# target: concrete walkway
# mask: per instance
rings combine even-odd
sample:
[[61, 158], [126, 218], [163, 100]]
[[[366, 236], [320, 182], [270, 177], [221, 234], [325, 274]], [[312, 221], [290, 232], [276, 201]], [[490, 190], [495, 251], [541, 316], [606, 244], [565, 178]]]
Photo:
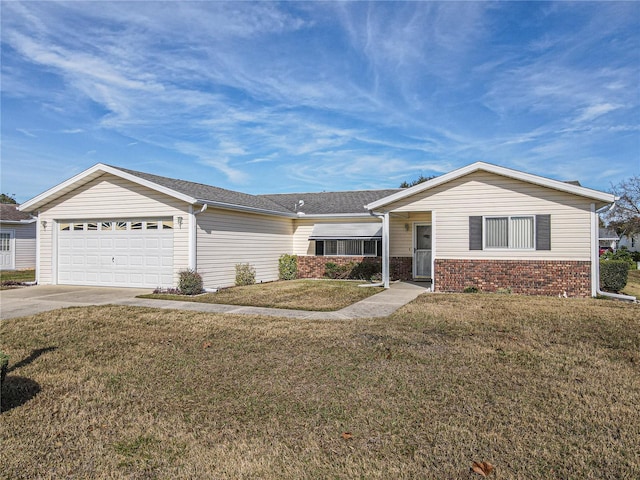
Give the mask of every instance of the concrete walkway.
[[381, 317], [387, 316], [429, 289], [430, 284], [400, 282], [391, 284], [389, 289], [335, 312], [323, 312], [229, 305], [136, 298], [137, 295], [149, 293], [148, 289], [88, 287], [58, 286], [36, 286], [0, 291], [0, 319], [6, 319], [35, 314], [55, 309], [78, 306], [104, 305], [111, 304], [204, 312], [271, 316], [306, 319], [347, 319]]
[[114, 302], [121, 305], [140, 306], [154, 308], [186, 310], [202, 312], [240, 314], [270, 316], [305, 319], [321, 319], [325, 320], [338, 319], [347, 319], [385, 317], [391, 314], [423, 293], [428, 291], [430, 284], [411, 283], [407, 282], [399, 282], [391, 284], [390, 288], [335, 312], [324, 312], [271, 308], [190, 302], [136, 298]]

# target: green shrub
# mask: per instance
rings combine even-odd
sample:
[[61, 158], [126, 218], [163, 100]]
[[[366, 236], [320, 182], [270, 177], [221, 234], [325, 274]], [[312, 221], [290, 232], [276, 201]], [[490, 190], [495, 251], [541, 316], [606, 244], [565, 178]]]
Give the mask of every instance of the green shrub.
[[600, 260], [600, 285], [602, 289], [613, 292], [618, 292], [624, 289], [627, 284], [629, 264], [626, 260]]
[[242, 286], [251, 285], [256, 283], [256, 273], [255, 268], [248, 263], [243, 264], [235, 264], [236, 273], [235, 284], [237, 286]]
[[372, 262], [365, 261], [363, 262], [358, 262], [354, 264], [349, 275], [349, 278], [361, 280], [365, 280], [370, 281], [377, 277], [377, 273], [381, 275], [381, 264]]
[[623, 246], [614, 252], [615, 251], [608, 251], [604, 253], [600, 258], [602, 260], [607, 260], [626, 261], [629, 267], [633, 266], [634, 262], [632, 254], [627, 248]]
[[463, 293], [478, 293], [479, 291], [477, 287], [473, 286], [468, 286], [463, 289]]
[[298, 265], [297, 264], [297, 256], [295, 255], [283, 254], [279, 259], [279, 278], [282, 280], [293, 280], [297, 278]]
[[194, 270], [188, 269], [179, 272], [179, 289], [182, 294], [187, 295], [195, 295], [199, 294], [203, 292], [203, 281], [201, 275]]
[[635, 252], [631, 252], [631, 255], [633, 262], [640, 262], [640, 251], [633, 251]]
[[344, 279], [348, 278], [352, 268], [353, 268], [354, 262], [350, 262], [344, 265], [339, 265], [333, 262], [327, 262], [325, 265], [325, 272], [324, 276], [331, 279]]

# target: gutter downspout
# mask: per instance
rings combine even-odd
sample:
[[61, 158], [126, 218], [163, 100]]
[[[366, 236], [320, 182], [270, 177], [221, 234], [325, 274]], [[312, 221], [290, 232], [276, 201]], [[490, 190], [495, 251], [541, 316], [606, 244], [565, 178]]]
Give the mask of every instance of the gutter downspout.
[[591, 204], [593, 238], [592, 247], [592, 282], [593, 280], [592, 293], [593, 296], [602, 296], [625, 301], [637, 302], [636, 297], [622, 294], [617, 294], [600, 290], [599, 245], [599, 213], [605, 213], [610, 210], [615, 206], [615, 202], [599, 210], [595, 210], [595, 204]]
[[389, 213], [377, 213], [370, 210], [369, 215], [382, 219], [382, 282], [375, 286], [382, 286], [387, 289], [389, 288], [389, 259], [390, 255], [389, 236]]
[[193, 205], [189, 205], [189, 251], [188, 268], [195, 271], [197, 268], [197, 232], [196, 215], [200, 214], [207, 210], [208, 205], [204, 203], [200, 211], [194, 212]]

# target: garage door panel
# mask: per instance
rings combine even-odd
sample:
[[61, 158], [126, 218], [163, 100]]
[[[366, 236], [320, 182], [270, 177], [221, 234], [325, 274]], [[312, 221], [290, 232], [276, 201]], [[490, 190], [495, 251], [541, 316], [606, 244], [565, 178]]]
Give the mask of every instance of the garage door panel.
[[[58, 282], [64, 284], [145, 287], [153, 288], [173, 285], [173, 230], [131, 229], [131, 221], [122, 222], [128, 226], [122, 230], [70, 230], [58, 232]], [[86, 225], [96, 220], [82, 220]]]

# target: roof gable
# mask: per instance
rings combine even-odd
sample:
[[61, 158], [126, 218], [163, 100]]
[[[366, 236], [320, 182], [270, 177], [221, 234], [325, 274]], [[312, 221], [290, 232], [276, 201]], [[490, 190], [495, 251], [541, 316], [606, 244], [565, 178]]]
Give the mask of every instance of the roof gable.
[[428, 181], [403, 190], [394, 194], [370, 203], [364, 207], [370, 210], [374, 210], [441, 185], [474, 172], [479, 171], [483, 171], [537, 185], [580, 196], [597, 200], [602, 204], [606, 204], [613, 203], [616, 199], [614, 195], [594, 190], [588, 188], [519, 171], [495, 165], [482, 162], [477, 162], [440, 176]]

